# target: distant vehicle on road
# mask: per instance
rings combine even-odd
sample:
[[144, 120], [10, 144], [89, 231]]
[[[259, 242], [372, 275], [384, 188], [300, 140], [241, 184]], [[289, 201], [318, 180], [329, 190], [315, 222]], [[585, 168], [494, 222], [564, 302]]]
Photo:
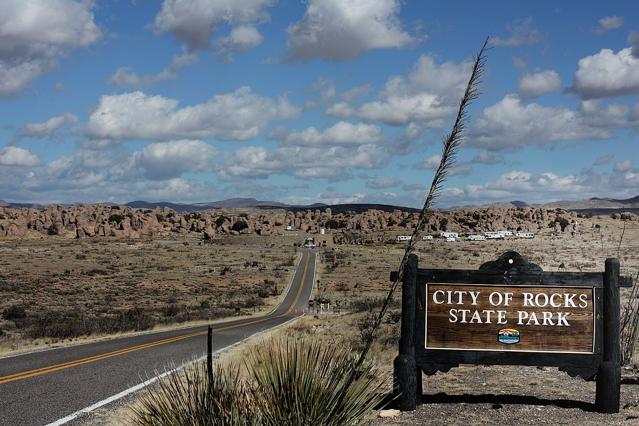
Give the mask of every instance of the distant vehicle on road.
[[313, 237], [307, 237], [305, 240], [304, 245], [302, 245], [306, 248], [312, 248], [316, 247], [315, 241]]

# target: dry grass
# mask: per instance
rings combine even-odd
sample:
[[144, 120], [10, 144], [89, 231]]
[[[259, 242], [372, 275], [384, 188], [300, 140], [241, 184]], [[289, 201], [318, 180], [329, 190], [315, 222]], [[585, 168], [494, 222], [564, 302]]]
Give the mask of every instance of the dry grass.
[[146, 330], [161, 325], [207, 320], [238, 315], [247, 315], [266, 310], [275, 305], [294, 271], [295, 255], [293, 240], [284, 238], [231, 237], [217, 240], [215, 244], [204, 244], [196, 240], [177, 240], [125, 242], [105, 239], [73, 241], [55, 238], [36, 240], [0, 240], [0, 352], [12, 351], [90, 336], [122, 333], [132, 330]]

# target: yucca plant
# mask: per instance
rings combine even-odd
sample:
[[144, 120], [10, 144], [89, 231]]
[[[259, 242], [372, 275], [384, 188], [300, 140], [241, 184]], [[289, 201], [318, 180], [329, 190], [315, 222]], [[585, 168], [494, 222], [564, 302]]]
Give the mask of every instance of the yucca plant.
[[232, 426], [260, 424], [259, 415], [244, 382], [240, 378], [239, 369], [231, 366], [224, 368], [218, 366], [214, 369], [213, 380], [209, 386], [205, 362], [197, 362], [191, 366], [168, 375], [160, 380], [156, 385], [147, 387], [140, 399], [138, 405], [132, 408], [132, 423], [145, 426], [156, 425], [193, 425], [198, 426], [209, 425]]
[[319, 426], [360, 424], [382, 400], [385, 381], [384, 376], [370, 365], [365, 365], [347, 390], [350, 375], [356, 364], [351, 352], [336, 345], [327, 345], [318, 341], [300, 340], [273, 340], [267, 346], [254, 349], [250, 354], [246, 363], [249, 374], [255, 382], [252, 388], [253, 397], [261, 414], [261, 422], [266, 425], [310, 425]]

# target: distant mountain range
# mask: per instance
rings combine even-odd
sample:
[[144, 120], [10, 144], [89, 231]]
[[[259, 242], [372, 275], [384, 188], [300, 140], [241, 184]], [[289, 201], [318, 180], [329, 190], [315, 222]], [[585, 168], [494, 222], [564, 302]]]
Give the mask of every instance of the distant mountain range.
[[162, 208], [168, 207], [176, 211], [194, 211], [210, 209], [233, 208], [243, 208], [266, 207], [280, 208], [289, 207], [287, 204], [271, 201], [260, 201], [254, 198], [232, 198], [226, 200], [203, 203], [184, 204], [165, 202], [134, 201], [126, 204], [128, 206], [134, 208], [142, 208], [153, 209], [157, 207]]
[[[292, 205], [274, 201], [261, 201], [254, 198], [231, 198], [224, 200], [211, 202], [187, 204], [183, 203], [135, 201], [125, 204], [129, 207], [147, 209], [163, 208], [167, 207], [180, 212], [213, 209], [253, 208], [272, 209], [285, 209], [293, 211], [312, 209], [321, 209], [330, 208], [336, 213], [351, 211], [357, 213], [371, 209], [387, 211], [399, 210], [418, 213], [419, 209], [407, 207], [382, 204], [335, 204], [331, 205], [320, 203], [316, 203], [308, 205]], [[558, 201], [542, 204], [530, 204], [519, 200], [483, 205], [480, 207], [498, 207], [502, 208], [523, 207], [534, 207], [557, 208], [603, 214], [617, 210], [639, 211], [639, 195], [628, 199], [596, 198], [573, 201]], [[43, 208], [43, 205], [35, 203], [13, 203], [0, 200], [0, 207], [29, 208]], [[478, 206], [467, 205], [453, 208], [470, 208]]]
[[135, 201], [125, 204], [133, 208], [138, 208], [153, 209], [157, 207], [162, 208], [167, 207], [179, 212], [188, 211], [194, 211], [210, 209], [254, 208], [269, 209], [285, 209], [294, 211], [331, 208], [333, 212], [337, 213], [351, 211], [358, 213], [372, 209], [387, 211], [399, 210], [411, 212], [416, 212], [420, 210], [408, 207], [380, 204], [335, 204], [331, 205], [322, 203], [317, 203], [306, 205], [291, 205], [279, 202], [271, 201], [260, 201], [254, 198], [233, 198], [225, 200], [205, 203], [183, 204], [164, 202], [159, 202], [155, 203], [143, 201]]
[[[498, 207], [502, 208], [523, 207], [533, 207], [556, 208], [560, 208], [568, 210], [608, 209], [635, 209], [639, 208], [639, 196], [626, 199], [598, 198], [596, 197], [581, 200], [559, 201], [533, 204], [517, 200], [516, 201], [492, 203], [481, 205], [481, 207]], [[472, 205], [466, 205], [453, 208], [460, 208], [477, 207]]]

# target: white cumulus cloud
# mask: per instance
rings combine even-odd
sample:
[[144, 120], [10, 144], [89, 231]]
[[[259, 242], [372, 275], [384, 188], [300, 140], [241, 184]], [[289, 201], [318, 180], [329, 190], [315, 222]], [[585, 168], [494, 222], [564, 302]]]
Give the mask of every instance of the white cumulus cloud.
[[398, 16], [400, 5], [399, 0], [309, 0], [306, 12], [303, 18], [288, 28], [289, 37], [287, 59], [295, 61], [321, 58], [331, 60], [350, 60], [370, 49], [402, 47], [413, 41], [412, 37], [402, 29]]
[[0, 153], [0, 166], [7, 166], [28, 167], [37, 165], [40, 163], [40, 159], [29, 151], [25, 149], [19, 147], [11, 146], [6, 146]]
[[[227, 24], [232, 25], [238, 25], [256, 23], [270, 18], [265, 9], [273, 4], [275, 0], [164, 0], [160, 12], [155, 16], [154, 27], [158, 33], [171, 33], [181, 42], [185, 43], [192, 49], [205, 49], [211, 46], [211, 38], [220, 26]], [[243, 37], [244, 43], [255, 44], [255, 33], [247, 38], [248, 32], [246, 28], [235, 34], [235, 41]], [[234, 37], [232, 32], [229, 37]]]
[[232, 29], [229, 35], [219, 40], [218, 44], [218, 48], [223, 51], [235, 51], [248, 50], [256, 47], [262, 43], [263, 38], [255, 26], [249, 25], [241, 25]]
[[160, 180], [178, 177], [184, 173], [189, 172], [198, 172], [205, 171], [211, 168], [211, 161], [217, 152], [212, 146], [201, 140], [176, 140], [178, 141], [161, 142], [153, 143], [148, 145], [141, 150], [133, 154], [133, 164], [135, 168], [141, 169], [147, 178], [155, 180]]
[[290, 175], [305, 178], [318, 178], [337, 179], [350, 176], [350, 169], [374, 169], [385, 163], [388, 158], [388, 154], [383, 148], [375, 144], [365, 144], [356, 146], [336, 146], [328, 148], [323, 148], [303, 146], [283, 146], [270, 150], [266, 148], [257, 146], [243, 147], [237, 150], [218, 166], [220, 176], [227, 179], [248, 178], [267, 178], [273, 175]]
[[536, 73], [524, 75], [519, 81], [518, 86], [518, 91], [521, 96], [528, 99], [537, 98], [543, 95], [558, 89], [561, 83], [560, 77], [556, 71], [552, 70], [547, 70]]
[[484, 109], [479, 115], [468, 139], [469, 144], [490, 150], [505, 149], [515, 149], [530, 146], [542, 146], [549, 145], [564, 141], [573, 141], [611, 138], [610, 130], [594, 127], [577, 112], [561, 107], [548, 107], [534, 103], [524, 104], [516, 95], [508, 95], [495, 104]]
[[578, 68], [575, 74], [575, 81], [572, 90], [584, 99], [610, 97], [639, 94], [639, 58], [632, 54], [632, 48], [625, 48], [617, 52], [610, 49], [602, 49], [596, 54], [582, 58], [578, 63]]
[[200, 138], [211, 137], [223, 140], [248, 140], [256, 137], [271, 120], [296, 117], [300, 111], [285, 98], [273, 99], [253, 94], [249, 87], [242, 87], [233, 92], [217, 95], [204, 103], [178, 109], [178, 101], [157, 95], [148, 95], [139, 91], [115, 95], [107, 95], [102, 97], [96, 110], [91, 114], [87, 126], [87, 133], [90, 138], [116, 141], [128, 139], [166, 140], [184, 138]]
[[450, 116], [456, 111], [459, 99], [465, 88], [472, 66], [470, 62], [453, 63], [453, 62], [436, 63], [432, 56], [422, 55], [408, 75], [391, 77], [386, 83], [377, 100], [366, 102], [358, 106], [353, 106], [346, 102], [338, 102], [327, 109], [327, 114], [338, 117], [356, 117], [366, 120], [379, 121], [392, 125], [406, 125], [410, 123], [420, 124], [424, 127], [438, 127], [442, 125], [441, 119]]
[[19, 137], [34, 137], [41, 138], [49, 136], [67, 124], [77, 122], [78, 120], [77, 116], [71, 113], [66, 113], [62, 115], [52, 117], [44, 122], [32, 123], [27, 123], [19, 133]]
[[377, 142], [381, 140], [383, 136], [379, 126], [360, 123], [354, 124], [349, 122], [341, 121], [331, 126], [320, 131], [314, 127], [310, 127], [300, 132], [293, 132], [286, 135], [281, 141], [286, 144], [305, 146], [324, 146], [347, 145], [358, 145]]
[[94, 2], [69, 0], [4, 0], [1, 7], [0, 18], [0, 96], [14, 95], [24, 90], [31, 81], [47, 72], [72, 49], [89, 46], [100, 37], [101, 32], [94, 20]]

